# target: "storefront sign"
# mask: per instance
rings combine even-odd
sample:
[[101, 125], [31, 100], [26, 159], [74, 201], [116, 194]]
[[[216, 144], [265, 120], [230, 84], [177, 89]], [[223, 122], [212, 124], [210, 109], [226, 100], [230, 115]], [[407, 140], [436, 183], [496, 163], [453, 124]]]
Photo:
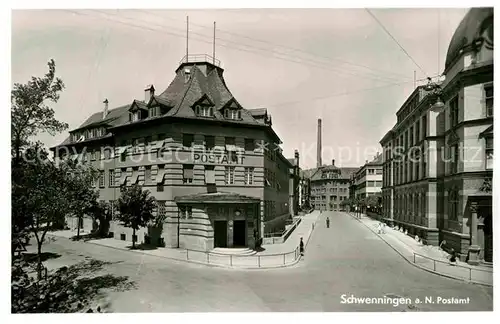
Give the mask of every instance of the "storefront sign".
[[206, 163], [229, 164], [243, 164], [244, 156], [242, 155], [237, 155], [234, 151], [229, 153], [222, 154], [208, 153], [194, 153], [193, 158], [194, 162], [202, 163]]

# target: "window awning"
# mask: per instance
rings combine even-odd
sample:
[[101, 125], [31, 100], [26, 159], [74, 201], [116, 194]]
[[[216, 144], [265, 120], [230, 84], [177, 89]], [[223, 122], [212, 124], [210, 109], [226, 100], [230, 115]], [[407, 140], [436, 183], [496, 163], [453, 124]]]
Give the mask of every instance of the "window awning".
[[159, 140], [161, 141], [157, 141], [154, 146], [153, 149], [159, 149], [163, 148], [165, 141], [166, 140]]
[[215, 170], [205, 170], [205, 183], [208, 184], [215, 184]]
[[183, 172], [184, 178], [193, 178], [193, 169], [184, 169]]
[[157, 176], [156, 174], [156, 183], [159, 184], [163, 183], [164, 182], [164, 178], [166, 171], [167, 170], [161, 169], [158, 172]]
[[117, 151], [118, 151], [118, 155], [120, 155], [126, 152], [127, 149], [131, 147], [132, 146], [121, 146], [123, 147], [119, 147]]
[[125, 172], [123, 172], [120, 179], [120, 185], [126, 185], [127, 177], [128, 179], [128, 174]]
[[137, 184], [139, 173], [140, 172], [137, 171], [133, 172], [133, 174], [131, 178], [131, 184]]
[[238, 149], [237, 148], [235, 145], [230, 144], [226, 144], [225, 147], [227, 151], [234, 152]]

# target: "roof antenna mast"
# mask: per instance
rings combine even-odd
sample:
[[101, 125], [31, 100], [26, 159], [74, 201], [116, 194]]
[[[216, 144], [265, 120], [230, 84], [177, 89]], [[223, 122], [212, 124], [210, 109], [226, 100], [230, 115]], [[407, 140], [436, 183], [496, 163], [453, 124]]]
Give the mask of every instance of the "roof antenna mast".
[[188, 48], [189, 44], [189, 16], [187, 16], [186, 25], [186, 63], [188, 62], [188, 58], [189, 52]]
[[216, 23], [214, 20], [214, 24], [213, 39], [213, 63], [215, 66], [215, 44], [216, 40], [215, 36], [216, 28]]

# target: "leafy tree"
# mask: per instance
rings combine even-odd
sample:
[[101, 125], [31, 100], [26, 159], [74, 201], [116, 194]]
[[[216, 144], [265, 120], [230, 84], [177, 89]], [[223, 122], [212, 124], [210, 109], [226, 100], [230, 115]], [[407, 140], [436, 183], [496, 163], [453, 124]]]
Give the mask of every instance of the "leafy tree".
[[[135, 237], [136, 230], [147, 225], [154, 217], [152, 213], [156, 205], [154, 197], [150, 196], [150, 192], [147, 190], [143, 191], [141, 186], [137, 185], [132, 185], [134, 186], [125, 189], [117, 202], [118, 211], [119, 213], [117, 217], [123, 226], [133, 228], [133, 238], [136, 238]], [[132, 248], [135, 248], [135, 240], [133, 239], [133, 242]]]
[[90, 165], [81, 164], [74, 160], [67, 159], [61, 166], [65, 173], [68, 179], [67, 183], [68, 185], [68, 197], [70, 204], [70, 210], [76, 215], [78, 222], [76, 240], [80, 239], [80, 222], [82, 222], [84, 215], [92, 213], [93, 209], [95, 209], [95, 204], [99, 196], [99, 191], [92, 186], [94, 179], [96, 179], [98, 175], [98, 171]]
[[49, 71], [42, 77], [32, 77], [31, 81], [25, 84], [15, 83], [11, 92], [11, 138], [12, 154], [15, 158], [15, 166], [19, 163], [22, 149], [28, 145], [30, 137], [36, 136], [40, 132], [48, 132], [53, 135], [68, 128], [68, 124], [57, 121], [54, 117], [54, 110], [45, 103], [50, 102], [56, 103], [59, 99], [60, 93], [64, 88], [64, 84], [62, 80], [55, 76], [55, 62], [51, 59], [48, 63]]
[[112, 210], [113, 206], [109, 203], [95, 200], [92, 206], [89, 210], [89, 215], [93, 218], [93, 222], [99, 223], [98, 224], [97, 230], [94, 234], [98, 237], [107, 237], [109, 232], [110, 224], [112, 217]]
[[28, 149], [25, 153], [25, 160], [21, 161], [20, 167], [16, 169], [16, 178], [14, 182], [12, 195], [13, 205], [13, 210], [20, 209], [13, 213], [16, 224], [21, 224], [35, 236], [37, 243], [39, 275], [42, 267], [41, 254], [41, 250], [47, 232], [52, 228], [53, 224], [64, 218], [65, 214], [69, 207], [69, 201], [67, 193], [67, 179], [63, 170], [55, 166], [55, 164], [47, 159], [48, 153], [39, 147], [35, 147]]

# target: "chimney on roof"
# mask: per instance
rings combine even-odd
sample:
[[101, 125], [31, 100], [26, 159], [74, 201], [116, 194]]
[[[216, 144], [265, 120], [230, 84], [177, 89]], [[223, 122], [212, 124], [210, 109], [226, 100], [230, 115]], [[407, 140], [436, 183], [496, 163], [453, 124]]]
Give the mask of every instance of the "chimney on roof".
[[317, 167], [321, 167], [322, 165], [322, 144], [321, 140], [322, 140], [321, 136], [322, 132], [322, 120], [320, 119], [318, 119], [317, 134]]
[[294, 152], [295, 164], [298, 168], [299, 166], [299, 153], [297, 149]]
[[332, 166], [335, 166], [335, 159], [332, 159]]
[[191, 75], [191, 71], [189, 67], [185, 67], [184, 70], [185, 83], [187, 83], [190, 79]]
[[104, 120], [107, 117], [108, 113], [108, 103], [109, 103], [107, 98], [102, 102], [104, 103], [103, 118]]
[[151, 100], [150, 99], [154, 96], [155, 89], [153, 85], [151, 84], [146, 87], [144, 91], [145, 91], [145, 98], [144, 102], [147, 103]]

